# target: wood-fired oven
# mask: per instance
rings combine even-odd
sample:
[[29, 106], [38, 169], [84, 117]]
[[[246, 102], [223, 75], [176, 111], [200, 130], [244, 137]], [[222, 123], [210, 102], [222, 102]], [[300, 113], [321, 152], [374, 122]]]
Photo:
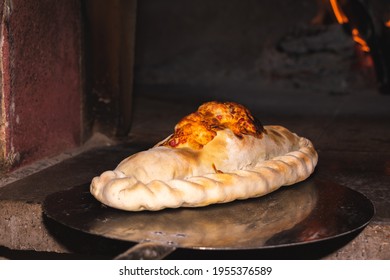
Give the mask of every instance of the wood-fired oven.
[[[125, 156], [150, 147], [171, 133], [175, 124], [206, 100], [233, 101], [244, 104], [264, 124], [280, 124], [311, 139], [319, 152], [319, 163], [314, 176], [332, 185], [338, 184], [360, 192], [373, 202], [377, 212], [371, 223], [363, 230], [327, 243], [309, 244], [311, 254], [302, 254], [301, 248], [256, 250], [249, 252], [177, 250], [171, 258], [233, 258], [237, 257], [270, 258], [302, 258], [365, 259], [390, 258], [388, 238], [390, 231], [390, 160], [390, 5], [388, 1], [342, 0], [273, 0], [224, 0], [206, 1], [184, 0], [35, 0], [3, 0], [0, 4], [0, 178], [0, 254], [10, 258], [66, 257], [81, 258], [112, 258], [131, 246], [126, 242], [108, 240], [62, 227], [41, 213], [47, 195], [87, 183], [101, 171], [112, 168]], [[310, 235], [312, 239], [320, 232], [295, 229], [295, 236]], [[286, 234], [279, 234], [276, 241], [287, 240]], [[315, 229], [317, 221], [311, 219], [310, 223]], [[335, 203], [327, 196], [326, 203]]]

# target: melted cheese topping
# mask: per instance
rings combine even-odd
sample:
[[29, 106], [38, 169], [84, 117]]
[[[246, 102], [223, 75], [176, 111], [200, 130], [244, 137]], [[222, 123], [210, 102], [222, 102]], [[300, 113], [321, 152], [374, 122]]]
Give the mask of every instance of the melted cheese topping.
[[242, 138], [243, 135], [251, 135], [261, 139], [264, 129], [260, 122], [255, 119], [251, 114], [248, 109], [241, 105], [233, 102], [217, 102], [213, 101], [204, 104], [199, 107], [197, 111], [183, 118], [175, 127], [174, 133], [160, 145], [174, 148], [183, 147], [189, 147], [195, 149], [200, 149], [214, 138], [219, 130], [230, 129], [238, 138]]

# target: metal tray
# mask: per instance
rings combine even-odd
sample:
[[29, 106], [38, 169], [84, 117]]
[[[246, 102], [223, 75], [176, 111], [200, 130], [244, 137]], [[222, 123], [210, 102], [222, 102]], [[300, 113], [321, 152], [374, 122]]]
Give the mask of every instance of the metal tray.
[[44, 214], [58, 222], [71, 228], [92, 234], [114, 239], [135, 242], [141, 244], [154, 244], [163, 248], [182, 248], [215, 250], [256, 249], [282, 247], [321, 241], [334, 238], [360, 230], [366, 226], [374, 215], [375, 210], [371, 201], [360, 193], [349, 188], [327, 181], [312, 179], [290, 186], [283, 187], [277, 191], [262, 197], [198, 208], [167, 209], [155, 212], [146, 211], [142, 212], [127, 212], [107, 207], [96, 200], [89, 192], [89, 183], [63, 191], [55, 193], [47, 197], [43, 204]]

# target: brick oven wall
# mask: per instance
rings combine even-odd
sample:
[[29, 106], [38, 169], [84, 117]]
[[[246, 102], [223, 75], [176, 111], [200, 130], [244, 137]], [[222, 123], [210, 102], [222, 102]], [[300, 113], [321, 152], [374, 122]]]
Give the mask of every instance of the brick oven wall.
[[21, 165], [74, 148], [80, 144], [82, 135], [82, 100], [81, 33], [81, 2], [77, 0], [37, 0], [33, 1], [25, 0], [4, 0], [0, 2], [1, 28], [0, 62], [1, 66], [0, 117], [0, 158], [1, 164], [0, 169]]

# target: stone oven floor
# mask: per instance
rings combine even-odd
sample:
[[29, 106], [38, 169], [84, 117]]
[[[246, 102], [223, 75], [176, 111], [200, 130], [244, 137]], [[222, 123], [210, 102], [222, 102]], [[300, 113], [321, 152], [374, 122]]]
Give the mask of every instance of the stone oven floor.
[[361, 192], [374, 202], [376, 214], [370, 224], [356, 237], [323, 244], [315, 244], [309, 247], [272, 250], [257, 250], [249, 252], [218, 252], [178, 250], [167, 258], [233, 258], [276, 259], [390, 259], [390, 95], [381, 95], [369, 89], [354, 92], [336, 93], [320, 93], [267, 89], [259, 92], [256, 87], [243, 89], [231, 87], [227, 89], [171, 86], [139, 86], [135, 91], [133, 125], [129, 138], [124, 141], [112, 140], [97, 134], [84, 148], [19, 169], [0, 180], [0, 256], [12, 259], [109, 259], [129, 248], [131, 244], [88, 235], [61, 226], [43, 216], [41, 205], [47, 195], [58, 191], [89, 182], [91, 178], [105, 170], [114, 168], [121, 159], [140, 150], [148, 148], [172, 132], [174, 124], [183, 116], [194, 111], [202, 102], [212, 100], [232, 100], [246, 105], [263, 124], [280, 124], [299, 134], [312, 140], [319, 152], [319, 163], [316, 169], [316, 176], [335, 182]]

